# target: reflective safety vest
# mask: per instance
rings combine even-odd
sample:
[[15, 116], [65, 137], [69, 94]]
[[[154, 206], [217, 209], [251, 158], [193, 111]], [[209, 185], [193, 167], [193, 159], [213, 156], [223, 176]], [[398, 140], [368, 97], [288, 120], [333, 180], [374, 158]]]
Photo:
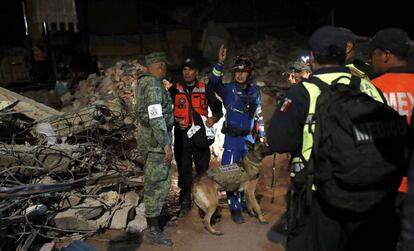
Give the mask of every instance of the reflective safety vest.
[[[414, 100], [414, 73], [384, 73], [384, 74], [376, 78], [372, 81], [383, 93], [387, 101], [389, 106], [393, 107], [401, 115], [407, 116], [408, 124], [410, 121]], [[408, 188], [408, 182], [407, 177], [404, 177], [400, 186], [399, 191], [402, 192], [407, 192]]]
[[[300, 153], [296, 154], [292, 159], [291, 166], [291, 177], [293, 177], [305, 167], [305, 165], [309, 160], [311, 155], [313, 144], [313, 134], [315, 130], [315, 121], [314, 117], [316, 108], [317, 97], [321, 94], [320, 89], [316, 85], [305, 81], [302, 82], [309, 95], [309, 100], [310, 100], [308, 113], [305, 124], [303, 130], [302, 148]], [[365, 79], [361, 79], [360, 87], [361, 91], [367, 94], [379, 102], [383, 102], [382, 96], [372, 83]], [[332, 81], [342, 76], [347, 76], [345, 77], [351, 78], [351, 74], [342, 72], [336, 72], [332, 73], [326, 73], [312, 76], [320, 78], [324, 82], [329, 85], [333, 82]], [[350, 79], [344, 78], [339, 80], [339, 83], [345, 84], [349, 84]]]
[[[174, 105], [174, 117], [176, 121], [184, 121], [185, 128], [186, 127], [190, 126], [193, 122], [192, 114], [186, 92], [188, 93], [188, 89], [178, 82], [176, 85], [177, 93], [175, 96]], [[199, 81], [192, 90], [191, 94], [192, 106], [197, 113], [203, 116], [208, 116], [208, 109], [206, 95], [206, 83]]]
[[363, 79], [370, 80], [369, 76], [364, 72], [359, 69], [353, 64], [347, 64], [346, 66], [351, 72], [351, 74], [355, 76]]
[[410, 123], [411, 114], [413, 106], [414, 100], [414, 73], [386, 73], [372, 80], [372, 81], [383, 93], [387, 101], [389, 106], [393, 107], [401, 115], [407, 116], [408, 123]]

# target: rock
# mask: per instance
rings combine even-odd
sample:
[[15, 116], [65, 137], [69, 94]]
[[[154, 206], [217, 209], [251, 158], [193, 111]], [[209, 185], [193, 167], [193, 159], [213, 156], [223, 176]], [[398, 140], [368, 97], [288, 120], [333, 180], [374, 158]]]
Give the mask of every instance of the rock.
[[53, 242], [48, 242], [50, 243], [46, 243], [38, 250], [41, 251], [52, 251], [54, 249], [55, 243]]
[[96, 222], [96, 221], [86, 219], [81, 216], [76, 214], [76, 210], [69, 209], [69, 210], [62, 212], [59, 213], [55, 216], [54, 221], [55, 225], [57, 228], [73, 230], [86, 230], [93, 231], [99, 228]]
[[109, 192], [102, 193], [99, 195], [101, 199], [105, 201], [105, 202], [108, 206], [112, 207], [116, 205], [119, 199], [119, 194], [117, 192], [113, 191], [109, 191]]
[[126, 205], [120, 209], [116, 211], [112, 218], [110, 226], [110, 229], [124, 229], [127, 227], [129, 211], [135, 207], [131, 206], [128, 206]]
[[72, 195], [70, 196], [65, 199], [61, 201], [60, 206], [64, 208], [69, 207], [75, 206], [79, 204], [81, 200], [81, 198], [77, 196], [72, 196]]
[[135, 219], [134, 220], [129, 222], [127, 228], [127, 232], [133, 234], [140, 233], [147, 228], [147, 224], [145, 216], [141, 215], [137, 215]]
[[125, 195], [125, 203], [126, 205], [130, 205], [134, 207], [137, 207], [139, 202], [139, 198], [140, 199], [138, 194], [134, 191], [128, 191]]

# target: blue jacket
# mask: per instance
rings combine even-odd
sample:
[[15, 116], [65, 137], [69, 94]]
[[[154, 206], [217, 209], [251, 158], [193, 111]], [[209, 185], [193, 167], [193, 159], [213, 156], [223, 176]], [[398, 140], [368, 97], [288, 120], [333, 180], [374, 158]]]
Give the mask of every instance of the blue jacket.
[[250, 84], [248, 88], [243, 89], [241, 85], [235, 82], [223, 84], [222, 79], [223, 73], [223, 65], [215, 64], [210, 79], [210, 84], [212, 84], [216, 93], [222, 98], [224, 106], [226, 109], [225, 122], [227, 127], [237, 129], [243, 131], [247, 131], [251, 132], [254, 128], [256, 122], [258, 126], [254, 129], [257, 131], [259, 137], [265, 137], [264, 127], [264, 123], [262, 115], [262, 109], [260, 91], [258, 87]]

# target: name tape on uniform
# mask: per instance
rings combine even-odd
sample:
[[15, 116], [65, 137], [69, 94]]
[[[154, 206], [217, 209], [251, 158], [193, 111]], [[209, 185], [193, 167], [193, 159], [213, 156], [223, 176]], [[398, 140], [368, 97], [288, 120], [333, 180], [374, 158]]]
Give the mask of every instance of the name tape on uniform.
[[152, 119], [164, 116], [162, 114], [162, 108], [161, 104], [156, 104], [148, 106], [148, 111], [149, 119]]

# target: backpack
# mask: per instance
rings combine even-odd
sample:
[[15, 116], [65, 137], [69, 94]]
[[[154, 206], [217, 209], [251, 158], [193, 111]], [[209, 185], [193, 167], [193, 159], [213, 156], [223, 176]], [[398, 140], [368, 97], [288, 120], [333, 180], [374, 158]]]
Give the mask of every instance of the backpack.
[[[316, 196], [321, 203], [345, 215], [356, 215], [360, 216], [394, 202], [405, 168], [405, 158], [408, 130], [406, 118], [386, 104], [377, 101], [360, 90], [361, 78], [341, 76], [329, 85], [314, 76], [306, 81], [316, 84], [322, 92], [316, 101], [314, 143], [309, 164], [311, 172], [314, 176], [314, 183], [317, 187]], [[351, 79], [349, 85], [338, 83], [341, 78]]]

